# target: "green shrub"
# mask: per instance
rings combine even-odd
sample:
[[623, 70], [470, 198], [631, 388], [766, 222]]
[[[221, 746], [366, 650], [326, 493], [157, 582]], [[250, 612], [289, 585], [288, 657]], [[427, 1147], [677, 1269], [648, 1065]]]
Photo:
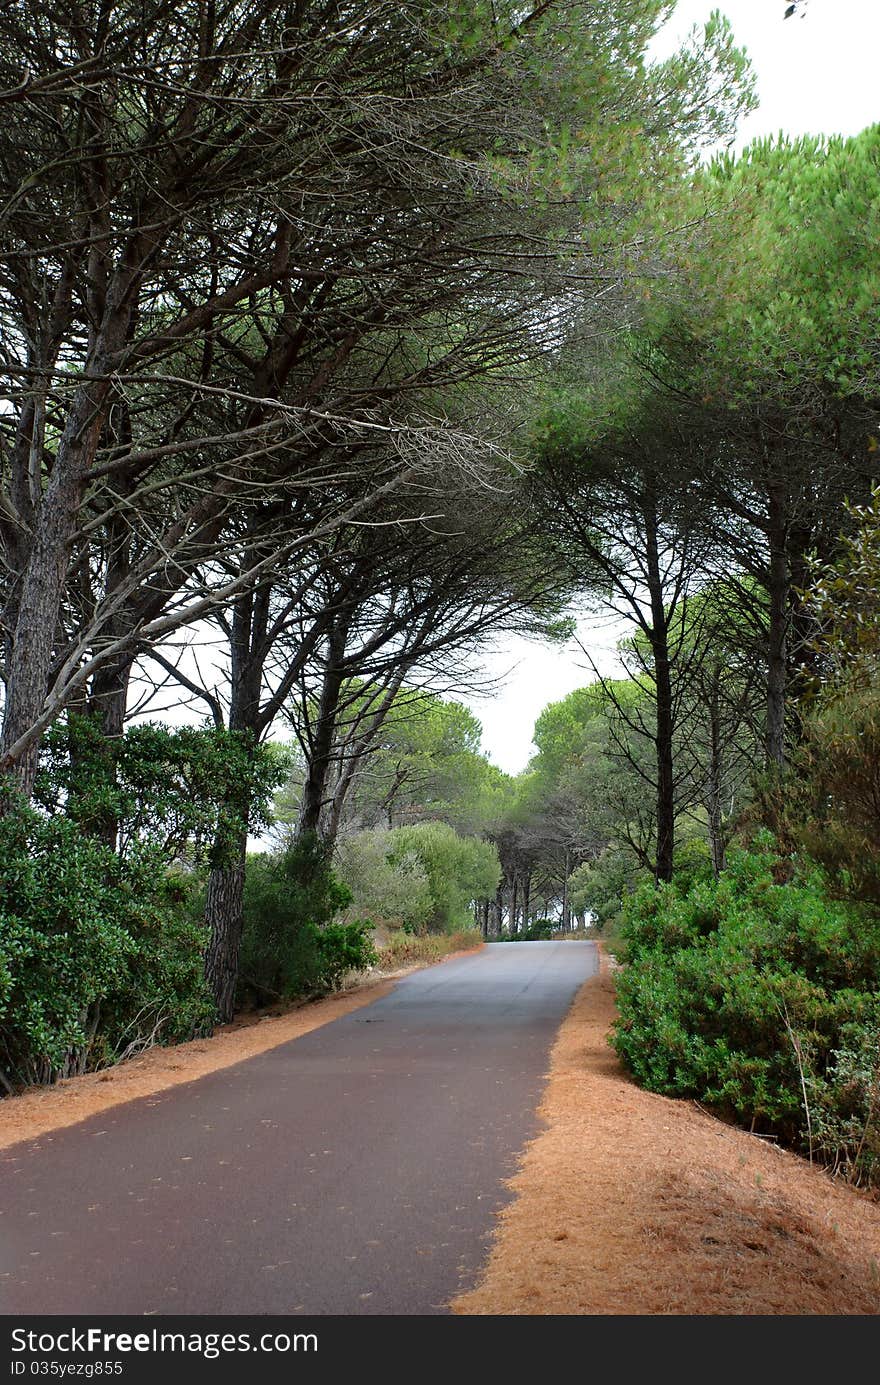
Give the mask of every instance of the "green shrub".
[[834, 1169], [853, 1181], [877, 1184], [880, 1180], [880, 1121], [877, 1116], [880, 1105], [880, 997], [875, 997], [863, 1020], [841, 1026], [840, 1045], [830, 1053], [824, 1080], [818, 1078], [810, 1065], [804, 1075], [811, 1116], [809, 1136], [814, 1152]]
[[427, 871], [417, 852], [395, 850], [395, 839], [392, 831], [376, 829], [358, 833], [337, 843], [334, 865], [340, 879], [351, 892], [352, 900], [345, 912], [345, 917], [369, 917], [388, 925], [401, 927], [410, 933], [424, 928], [432, 912], [433, 903]]
[[551, 940], [558, 925], [553, 920], [545, 918], [533, 920], [527, 929], [511, 934], [502, 934], [500, 941], [509, 941], [513, 942], [524, 941]]
[[8, 1082], [43, 1082], [110, 1061], [121, 1051], [135, 1049], [150, 1041], [188, 1037], [205, 1022], [210, 1011], [202, 980], [203, 931], [191, 923], [179, 903], [179, 887], [168, 879], [160, 854], [146, 847], [134, 847], [125, 861], [63, 817], [47, 819], [22, 802], [12, 799], [0, 821], [0, 1058]]
[[240, 966], [242, 999], [259, 1004], [275, 999], [319, 995], [336, 988], [348, 970], [362, 970], [376, 963], [376, 953], [369, 935], [371, 926], [364, 921], [334, 922], [335, 915], [352, 901], [350, 891], [336, 879], [321, 843], [314, 838], [293, 845], [277, 855], [249, 855], [244, 886], [244, 921]]
[[[167, 874], [157, 853], [145, 853], [142, 864], [147, 879], [139, 882], [140, 905], [136, 933], [137, 948], [127, 962], [121, 983], [104, 1001], [93, 1066], [104, 1065], [123, 1059], [155, 1043], [178, 1043], [211, 1031], [215, 1010], [204, 980], [205, 925], [202, 915], [194, 916], [190, 902], [198, 882], [188, 878]], [[128, 868], [129, 888], [132, 882], [132, 870]]]
[[524, 935], [528, 940], [547, 940], [551, 939], [557, 926], [552, 919], [542, 918], [533, 921], [526, 931]]
[[[865, 909], [831, 898], [819, 869], [778, 859], [765, 837], [754, 852], [731, 851], [728, 869], [717, 879], [677, 880], [667, 886], [640, 889], [628, 903], [624, 922], [625, 966], [617, 978], [619, 1016], [612, 1043], [634, 1076], [653, 1091], [698, 1098], [763, 1131], [772, 1132], [804, 1149], [817, 1142], [806, 1107], [825, 1113], [823, 1152], [827, 1157], [836, 1137], [830, 1133], [852, 1102], [854, 1089], [847, 1074], [861, 1062], [871, 1024], [876, 1035], [876, 992], [880, 970], [880, 921]], [[855, 1123], [870, 1126], [877, 1121], [865, 1096], [856, 1106]], [[870, 1150], [875, 1136], [869, 1131], [862, 1143], [863, 1154]], [[805, 1107], [801, 1075], [809, 1088]], [[841, 1145], [840, 1162], [851, 1157]]]
[[372, 926], [366, 919], [344, 923], [332, 923], [316, 930], [321, 989], [337, 990], [347, 973], [366, 970], [378, 962], [378, 954], [371, 938]]
[[489, 842], [459, 835], [453, 828], [442, 822], [428, 822], [394, 829], [388, 835], [390, 840], [389, 859], [392, 864], [414, 857], [421, 865], [427, 878], [431, 901], [431, 910], [426, 925], [431, 931], [448, 932], [467, 927], [470, 920], [470, 906], [473, 900], [494, 895], [501, 876], [501, 869], [496, 848]]
[[676, 846], [673, 857], [673, 864], [675, 880], [680, 889], [714, 877], [714, 872], [709, 844], [704, 838], [695, 836], [685, 839]]

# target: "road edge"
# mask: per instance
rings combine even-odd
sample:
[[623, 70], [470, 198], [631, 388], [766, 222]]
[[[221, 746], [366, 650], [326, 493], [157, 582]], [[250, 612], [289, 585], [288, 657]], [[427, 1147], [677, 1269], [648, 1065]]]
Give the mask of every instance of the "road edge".
[[28, 1088], [20, 1094], [0, 1100], [0, 1150], [45, 1136], [127, 1102], [151, 1096], [231, 1066], [296, 1039], [388, 995], [405, 975], [468, 955], [478, 955], [484, 945], [464, 952], [459, 951], [432, 961], [410, 964], [382, 977], [368, 978], [348, 988], [317, 1000], [301, 1002], [283, 1014], [248, 1016], [218, 1028], [212, 1036], [165, 1047], [157, 1045], [112, 1067], [62, 1080], [50, 1086]]

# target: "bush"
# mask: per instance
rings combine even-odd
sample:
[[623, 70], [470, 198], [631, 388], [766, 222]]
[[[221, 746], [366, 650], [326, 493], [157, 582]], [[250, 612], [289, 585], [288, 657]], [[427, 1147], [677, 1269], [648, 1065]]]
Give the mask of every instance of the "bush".
[[[854, 1130], [862, 1130], [861, 1169], [876, 1141], [878, 1115], [870, 1103], [871, 1082], [865, 1075], [871, 1033], [877, 1039], [877, 985], [880, 974], [880, 921], [862, 907], [831, 898], [819, 868], [779, 859], [765, 837], [754, 851], [731, 851], [728, 870], [716, 880], [687, 877], [659, 888], [643, 887], [626, 905], [624, 966], [617, 979], [619, 1015], [612, 1042], [634, 1076], [653, 1091], [697, 1098], [756, 1128], [773, 1133], [803, 1149], [819, 1146], [812, 1119], [822, 1117], [822, 1154], [841, 1163], [854, 1163]], [[809, 1121], [803, 1098], [802, 1074], [808, 1089]]]
[[512, 934], [502, 934], [499, 941], [508, 941], [512, 942], [525, 941], [550, 940], [558, 926], [552, 919], [543, 918], [534, 920], [528, 928]]
[[337, 843], [335, 867], [341, 880], [351, 893], [352, 900], [343, 916], [364, 916], [414, 932], [424, 927], [432, 911], [433, 903], [427, 871], [416, 851], [395, 851], [395, 839], [391, 831], [377, 829], [361, 832]]
[[379, 966], [386, 971], [407, 965], [430, 963], [438, 961], [454, 952], [478, 949], [483, 941], [480, 931], [470, 929], [451, 934], [415, 936], [402, 930], [391, 934], [379, 953]]
[[427, 877], [431, 898], [431, 911], [426, 924], [433, 931], [448, 932], [467, 927], [470, 920], [470, 905], [473, 900], [494, 894], [501, 876], [501, 869], [496, 848], [489, 842], [460, 836], [454, 829], [442, 822], [429, 822], [394, 829], [388, 834], [391, 841], [389, 859], [393, 864], [414, 856], [421, 864]]
[[139, 882], [138, 891], [141, 903], [136, 933], [137, 949], [128, 960], [121, 984], [103, 1002], [101, 1024], [91, 1066], [102, 1066], [125, 1059], [155, 1043], [178, 1043], [212, 1030], [215, 1010], [204, 979], [205, 924], [202, 915], [193, 916], [191, 902], [198, 884], [195, 879], [166, 873], [162, 858], [155, 853], [145, 853], [142, 873], [149, 877]]
[[83, 835], [77, 825], [61, 817], [48, 820], [20, 801], [12, 800], [0, 822], [0, 1049], [7, 1082], [43, 1082], [112, 1061], [115, 1056], [155, 1041], [190, 1037], [211, 1013], [202, 979], [203, 931], [189, 921], [180, 903], [180, 886], [169, 880], [157, 851], [135, 847], [124, 862], [110, 848]]
[[674, 878], [679, 889], [687, 889], [691, 885], [712, 879], [715, 875], [709, 843], [703, 837], [690, 837], [679, 843], [674, 850], [673, 859]]
[[864, 1020], [842, 1026], [839, 1047], [831, 1051], [824, 1080], [818, 1079], [809, 1067], [805, 1078], [811, 1117], [810, 1138], [814, 1151], [838, 1172], [855, 1182], [880, 1183], [880, 1123], [876, 1114], [880, 1108], [880, 998], [875, 996]]
[[294, 844], [278, 855], [249, 855], [244, 888], [244, 922], [240, 966], [242, 999], [258, 1004], [277, 999], [321, 995], [337, 987], [347, 970], [362, 970], [376, 963], [377, 955], [369, 935], [371, 926], [365, 921], [333, 922], [335, 915], [352, 901], [350, 891], [335, 878], [322, 845], [314, 839]]

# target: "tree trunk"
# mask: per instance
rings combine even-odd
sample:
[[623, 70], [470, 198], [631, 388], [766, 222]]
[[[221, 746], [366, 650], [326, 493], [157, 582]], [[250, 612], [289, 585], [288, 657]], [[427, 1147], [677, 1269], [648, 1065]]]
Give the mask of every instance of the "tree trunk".
[[670, 881], [673, 873], [675, 807], [673, 749], [674, 733], [674, 705], [668, 637], [668, 615], [665, 609], [663, 582], [660, 563], [658, 521], [653, 486], [651, 482], [646, 489], [645, 506], [646, 564], [651, 612], [650, 644], [652, 653], [656, 703], [656, 829], [657, 833], [655, 875], [658, 881]]
[[766, 740], [767, 767], [783, 768], [785, 763], [785, 730], [789, 581], [784, 493], [781, 487], [773, 486], [768, 489], [768, 531], [769, 547], [768, 601], [769, 607]]
[[329, 776], [333, 761], [335, 734], [340, 695], [344, 679], [343, 662], [348, 632], [348, 619], [341, 619], [335, 623], [328, 638], [327, 654], [318, 711], [311, 739], [303, 797], [296, 836], [301, 839], [320, 832]]
[[723, 826], [722, 793], [723, 774], [722, 750], [719, 711], [717, 697], [713, 696], [710, 706], [710, 754], [707, 781], [706, 804], [710, 850], [713, 868], [716, 878], [725, 868], [725, 844]]
[[61, 608], [80, 504], [105, 422], [115, 359], [127, 336], [136, 302], [136, 283], [149, 245], [146, 234], [136, 234], [126, 248], [104, 298], [102, 320], [94, 338], [81, 382], [75, 393], [58, 445], [49, 480], [31, 524], [31, 541], [21, 549], [22, 565], [10, 606], [4, 614], [7, 627], [6, 696], [0, 740], [0, 771], [29, 798], [33, 791], [41, 732], [39, 722], [44, 710], [60, 624]]
[[[215, 1003], [217, 1020], [223, 1024], [233, 1018], [243, 924], [243, 896], [248, 834], [247, 824], [251, 809], [249, 784], [228, 784], [227, 801], [221, 808], [211, 855], [211, 867], [206, 895], [205, 920], [208, 936], [205, 958], [205, 977]], [[267, 651], [264, 637], [268, 623], [270, 590], [266, 588], [239, 596], [233, 609], [229, 729], [246, 734], [255, 749], [261, 733], [260, 700], [263, 667]]]
[[[88, 713], [99, 718], [102, 736], [110, 743], [104, 748], [108, 777], [115, 782], [114, 747], [112, 743], [123, 736], [129, 684], [134, 659], [133, 655], [127, 654], [98, 670], [94, 678], [87, 708]], [[111, 807], [105, 807], [90, 825], [89, 832], [112, 850], [117, 850], [120, 825], [118, 815]]]
[[[240, 951], [243, 923], [242, 913], [247, 837], [247, 829], [233, 837], [229, 836], [219, 847], [217, 863], [211, 869], [207, 888], [205, 916], [209, 939], [205, 955], [205, 977], [213, 998], [218, 1022], [227, 1023], [233, 1018], [238, 980]], [[222, 851], [223, 863], [219, 860]]]
[[525, 929], [528, 930], [529, 926], [530, 903], [531, 873], [527, 870], [523, 877], [523, 921]]
[[512, 935], [516, 934], [519, 930], [518, 921], [518, 876], [514, 873], [512, 877], [511, 887], [510, 930]]

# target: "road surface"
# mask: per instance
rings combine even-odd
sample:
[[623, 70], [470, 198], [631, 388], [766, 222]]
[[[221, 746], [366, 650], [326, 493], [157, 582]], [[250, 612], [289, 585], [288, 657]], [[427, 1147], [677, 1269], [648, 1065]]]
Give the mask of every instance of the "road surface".
[[5, 1314], [441, 1314], [454, 1294], [474, 1283], [487, 1252], [495, 1212], [508, 1199], [503, 1184], [537, 1125], [536, 1111], [554, 1035], [581, 983], [597, 969], [596, 945], [572, 941], [490, 945], [480, 952], [408, 975], [386, 997], [310, 1033], [241, 1063], [0, 1152], [0, 1310]]

